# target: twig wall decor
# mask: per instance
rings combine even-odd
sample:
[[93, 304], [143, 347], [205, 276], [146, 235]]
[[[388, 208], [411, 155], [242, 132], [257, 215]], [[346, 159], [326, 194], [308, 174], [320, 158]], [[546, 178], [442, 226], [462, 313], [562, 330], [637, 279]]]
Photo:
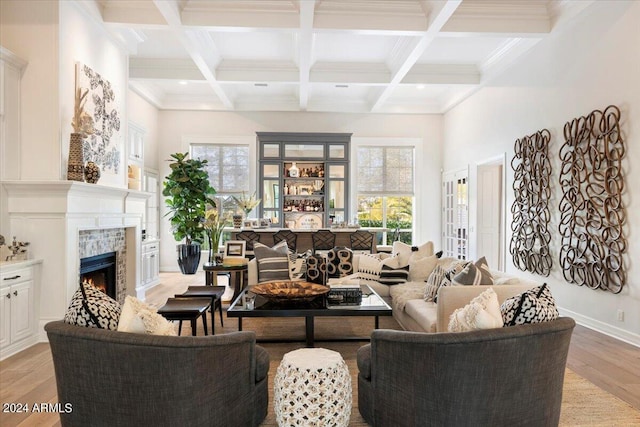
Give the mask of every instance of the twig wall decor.
[[549, 210], [551, 165], [548, 155], [548, 147], [550, 139], [550, 132], [545, 129], [532, 135], [516, 140], [514, 148], [514, 156], [511, 162], [514, 173], [513, 187], [515, 198], [511, 210], [513, 217], [510, 250], [514, 264], [518, 269], [548, 276], [552, 266], [552, 259], [549, 249], [551, 237], [548, 227], [550, 216]]
[[565, 279], [572, 283], [619, 293], [626, 282], [626, 274], [623, 259], [627, 246], [623, 230], [626, 216], [622, 198], [625, 183], [621, 163], [626, 151], [620, 129], [620, 110], [615, 106], [609, 106], [603, 111], [595, 110], [587, 116], [575, 119], [565, 124], [564, 131], [565, 142], [560, 151], [561, 168], [560, 179], [563, 195], [559, 205], [561, 216], [559, 227], [562, 243], [559, 258]]

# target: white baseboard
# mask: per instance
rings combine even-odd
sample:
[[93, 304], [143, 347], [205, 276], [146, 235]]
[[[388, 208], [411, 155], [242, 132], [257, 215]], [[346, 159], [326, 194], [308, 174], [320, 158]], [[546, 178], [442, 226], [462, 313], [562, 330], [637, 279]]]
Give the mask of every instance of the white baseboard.
[[573, 318], [577, 323], [588, 328], [635, 346], [640, 348], [640, 335], [618, 328], [575, 312], [558, 307], [558, 309], [561, 315]]

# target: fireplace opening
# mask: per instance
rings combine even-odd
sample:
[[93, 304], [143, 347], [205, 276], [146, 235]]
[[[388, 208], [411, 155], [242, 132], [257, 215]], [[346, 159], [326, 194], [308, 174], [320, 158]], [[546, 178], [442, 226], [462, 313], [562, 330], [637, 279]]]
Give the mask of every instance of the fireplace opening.
[[90, 257], [81, 258], [80, 263], [80, 276], [81, 282], [86, 282], [91, 284], [96, 287], [109, 296], [116, 299], [116, 252], [111, 252]]

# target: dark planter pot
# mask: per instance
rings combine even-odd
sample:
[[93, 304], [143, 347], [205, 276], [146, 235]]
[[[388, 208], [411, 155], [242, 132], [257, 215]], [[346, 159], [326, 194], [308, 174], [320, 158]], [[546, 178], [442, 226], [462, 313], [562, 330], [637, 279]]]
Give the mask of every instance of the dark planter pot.
[[194, 243], [189, 245], [185, 244], [181, 244], [177, 245], [178, 262], [180, 269], [183, 274], [196, 274], [199, 265], [201, 254], [201, 249], [200, 244]]

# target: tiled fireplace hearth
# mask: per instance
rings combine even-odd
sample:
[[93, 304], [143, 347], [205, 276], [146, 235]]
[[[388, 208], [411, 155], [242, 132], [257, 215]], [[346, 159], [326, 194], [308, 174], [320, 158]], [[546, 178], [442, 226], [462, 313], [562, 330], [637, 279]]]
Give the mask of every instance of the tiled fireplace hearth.
[[[126, 271], [126, 241], [125, 236], [126, 230], [123, 228], [115, 228], [111, 229], [85, 230], [79, 232], [79, 257], [81, 261], [101, 255], [113, 254], [115, 258], [114, 287], [114, 295], [110, 295], [123, 304], [127, 294]], [[105, 285], [105, 293], [109, 294], [108, 289], [108, 283], [98, 283], [98, 285]], [[79, 269], [79, 276], [82, 277], [82, 271]]]
[[22, 241], [30, 241], [30, 258], [42, 259], [42, 277], [39, 313], [40, 341], [47, 341], [42, 327], [49, 321], [61, 319], [64, 315], [70, 299], [78, 288], [80, 277], [80, 258], [110, 252], [116, 252], [116, 285], [117, 299], [123, 302], [126, 295], [133, 295], [144, 300], [146, 290], [141, 284], [141, 238], [142, 218], [149, 193], [70, 181], [3, 181], [2, 186], [7, 201], [2, 213], [8, 217], [8, 229]]

